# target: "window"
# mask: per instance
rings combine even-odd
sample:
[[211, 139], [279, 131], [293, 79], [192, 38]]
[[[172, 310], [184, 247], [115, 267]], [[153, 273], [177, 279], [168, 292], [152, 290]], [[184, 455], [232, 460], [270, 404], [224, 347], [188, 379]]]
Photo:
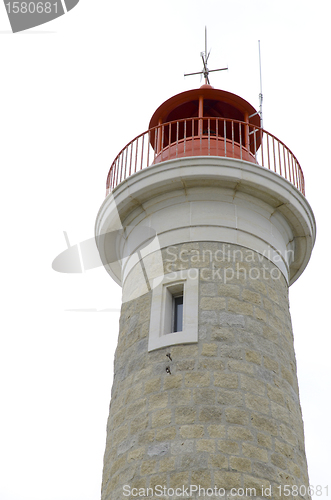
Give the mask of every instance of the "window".
[[173, 314], [174, 318], [173, 323], [173, 327], [172, 331], [175, 332], [179, 332], [183, 330], [183, 295], [179, 295], [174, 297], [173, 298]]
[[151, 351], [166, 346], [184, 343], [198, 342], [198, 292], [199, 286], [198, 273], [198, 269], [191, 269], [177, 272], [173, 272], [165, 276], [161, 283], [153, 287], [152, 298], [148, 350]]

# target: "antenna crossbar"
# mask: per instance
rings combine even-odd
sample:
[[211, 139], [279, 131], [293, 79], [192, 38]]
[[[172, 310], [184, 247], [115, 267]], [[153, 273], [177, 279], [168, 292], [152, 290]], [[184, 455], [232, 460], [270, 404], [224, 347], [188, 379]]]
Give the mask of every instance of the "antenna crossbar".
[[184, 73], [184, 77], [186, 76], [190, 76], [197, 75], [199, 74], [204, 76], [206, 84], [210, 84], [209, 75], [209, 73], [214, 72], [228, 70], [228, 67], [211, 70], [210, 71], [207, 65], [208, 59], [209, 59], [210, 51], [208, 53], [207, 46], [207, 29], [205, 26], [205, 51], [200, 53], [203, 63], [203, 67], [202, 71], [185, 74]]
[[[205, 71], [198, 71], [200, 72], [195, 72], [187, 74], [184, 74], [184, 76], [189, 76], [201, 74], [205, 74]], [[228, 67], [224, 68], [221, 68], [212, 70], [208, 70], [208, 73], [219, 71], [228, 70]]]

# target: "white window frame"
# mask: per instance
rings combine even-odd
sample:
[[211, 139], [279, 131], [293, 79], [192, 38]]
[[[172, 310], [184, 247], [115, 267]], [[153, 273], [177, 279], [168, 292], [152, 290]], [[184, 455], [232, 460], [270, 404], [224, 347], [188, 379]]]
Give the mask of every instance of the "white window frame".
[[[159, 278], [155, 278], [155, 288], [153, 285], [150, 321], [148, 351], [152, 351], [163, 347], [186, 343], [194, 343], [198, 342], [198, 315], [199, 293], [199, 270], [195, 268], [183, 270], [165, 275], [161, 283], [158, 283]], [[172, 332], [173, 326], [173, 297], [180, 293], [183, 293], [183, 330], [179, 332]]]

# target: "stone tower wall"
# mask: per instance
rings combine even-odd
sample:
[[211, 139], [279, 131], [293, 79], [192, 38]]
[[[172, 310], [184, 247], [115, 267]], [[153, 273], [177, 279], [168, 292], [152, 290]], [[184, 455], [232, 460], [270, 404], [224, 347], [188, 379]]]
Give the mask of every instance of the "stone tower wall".
[[[299, 399], [295, 357], [288, 299], [288, 285], [277, 267], [261, 255], [236, 245], [207, 242], [203, 243], [186, 243], [163, 250], [164, 273], [190, 268], [199, 275], [199, 343], [171, 346], [147, 352], [152, 291], [122, 306], [119, 336], [114, 365], [114, 379], [108, 424], [102, 488], [102, 500], [117, 500], [139, 497], [128, 492], [146, 492], [145, 498], [184, 498], [176, 495], [152, 496], [146, 489], [159, 486], [168, 490], [196, 485], [206, 489], [223, 488], [228, 496], [231, 488], [240, 489], [238, 495], [227, 498], [267, 498], [261, 488], [272, 487], [272, 498], [288, 498], [279, 487], [283, 485], [308, 486], [303, 427]], [[247, 488], [255, 488], [256, 494], [241, 494]], [[310, 498], [306, 493], [292, 498]], [[211, 498], [221, 498], [215, 493]], [[173, 361], [166, 357], [169, 352]], [[130, 286], [129, 277], [125, 286]]]

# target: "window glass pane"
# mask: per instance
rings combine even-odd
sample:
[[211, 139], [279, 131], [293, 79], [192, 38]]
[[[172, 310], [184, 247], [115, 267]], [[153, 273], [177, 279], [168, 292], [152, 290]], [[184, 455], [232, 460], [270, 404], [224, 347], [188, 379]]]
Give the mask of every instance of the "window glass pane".
[[174, 298], [174, 332], [178, 332], [183, 330], [183, 296], [179, 296]]

